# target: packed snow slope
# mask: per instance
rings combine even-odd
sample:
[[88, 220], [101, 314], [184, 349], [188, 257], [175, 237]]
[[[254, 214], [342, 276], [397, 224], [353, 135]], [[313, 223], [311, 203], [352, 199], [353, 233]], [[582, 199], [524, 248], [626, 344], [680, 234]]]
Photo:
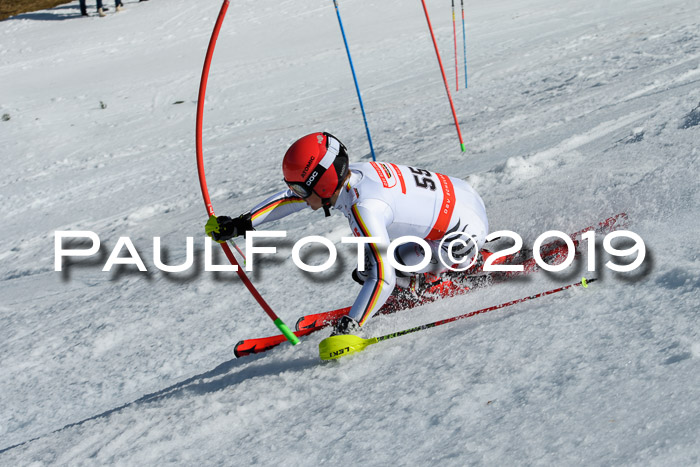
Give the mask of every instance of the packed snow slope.
[[[654, 0], [465, 2], [469, 87], [455, 92], [451, 11], [448, 2], [427, 1], [468, 150], [462, 154], [420, 2], [343, 0], [339, 3], [378, 158], [467, 178], [485, 199], [492, 230], [515, 230], [529, 246], [545, 230], [573, 231], [619, 212], [629, 213], [631, 230], [644, 238], [648, 257], [635, 273], [616, 273], [603, 266], [611, 257], [598, 248], [596, 272], [586, 272], [586, 255], [563, 273], [537, 275], [369, 322], [367, 336], [384, 334], [532, 294], [594, 275], [602, 279], [593, 285], [381, 343], [356, 356], [325, 365], [318, 360], [319, 332], [295, 348], [285, 345], [263, 355], [236, 360], [231, 352], [237, 340], [275, 333], [274, 327], [234, 273], [204, 272], [204, 208], [197, 178], [194, 137], [197, 90], [205, 51], [221, 3], [217, 1], [126, 1], [124, 12], [80, 18], [77, 2], [0, 21], [0, 205], [0, 465], [52, 464], [191, 465], [437, 464], [690, 465], [700, 464], [700, 236], [699, 156], [700, 130], [700, 3], [695, 0]], [[265, 2], [246, 0], [231, 3], [214, 56], [204, 116], [205, 167], [215, 212], [237, 216], [282, 187], [280, 160], [290, 142], [311, 131], [332, 131], [348, 146], [354, 161], [369, 160], [369, 148], [333, 4], [328, 0]], [[301, 314], [347, 306], [359, 289], [350, 279], [355, 250], [339, 241], [350, 233], [344, 218], [308, 210], [269, 226], [289, 231], [287, 239], [267, 242], [279, 252], [257, 262], [253, 281], [276, 312], [291, 326]], [[290, 261], [293, 242], [310, 234], [323, 235], [338, 244], [339, 260], [327, 273], [303, 274]], [[102, 241], [99, 255], [65, 261], [62, 273], [54, 270], [55, 231], [94, 231]], [[121, 236], [130, 238], [148, 271], [127, 264], [101, 271]], [[164, 262], [183, 264], [187, 237], [194, 237], [195, 265], [183, 273], [164, 273], [154, 266], [154, 237], [160, 237]], [[308, 252], [307, 261], [322, 263], [327, 256], [322, 249]], [[463, 84], [461, 39], [458, 35], [460, 80]]]

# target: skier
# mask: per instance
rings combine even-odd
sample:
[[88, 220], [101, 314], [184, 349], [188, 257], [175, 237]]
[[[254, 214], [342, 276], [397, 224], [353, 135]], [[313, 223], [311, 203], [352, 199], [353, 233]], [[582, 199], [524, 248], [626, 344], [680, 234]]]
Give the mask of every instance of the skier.
[[[293, 143], [284, 156], [282, 167], [286, 189], [270, 197], [251, 210], [235, 218], [224, 216], [211, 216], [205, 227], [206, 234], [221, 243], [247, 232], [264, 223], [277, 220], [308, 206], [314, 211], [322, 208], [328, 218], [331, 208], [344, 213], [355, 237], [372, 237], [379, 242], [365, 244], [365, 271], [353, 270], [353, 279], [362, 284], [362, 288], [348, 314], [337, 323], [333, 334], [357, 333], [369, 318], [380, 309], [396, 286], [413, 291], [424, 281], [430, 287], [440, 287], [441, 274], [449, 269], [437, 256], [461, 264], [469, 264], [483, 244], [488, 231], [488, 222], [483, 201], [473, 188], [463, 180], [408, 166], [380, 162], [350, 163], [346, 147], [334, 136], [324, 131], [307, 135]], [[387, 259], [387, 244], [401, 236], [414, 236], [424, 239], [430, 247], [431, 262], [418, 271], [407, 273], [392, 267]], [[394, 249], [394, 259], [401, 265], [412, 267], [422, 264], [427, 254], [418, 243], [408, 242]], [[460, 242], [446, 254], [448, 242], [440, 243], [458, 234], [473, 241]]]

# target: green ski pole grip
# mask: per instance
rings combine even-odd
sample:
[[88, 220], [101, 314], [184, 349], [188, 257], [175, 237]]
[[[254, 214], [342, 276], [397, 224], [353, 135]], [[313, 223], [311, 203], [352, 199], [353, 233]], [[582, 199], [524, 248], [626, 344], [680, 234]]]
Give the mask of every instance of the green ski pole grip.
[[274, 322], [274, 323], [283, 335], [289, 340], [292, 345], [297, 345], [300, 341], [299, 339], [288, 327], [279, 317]]

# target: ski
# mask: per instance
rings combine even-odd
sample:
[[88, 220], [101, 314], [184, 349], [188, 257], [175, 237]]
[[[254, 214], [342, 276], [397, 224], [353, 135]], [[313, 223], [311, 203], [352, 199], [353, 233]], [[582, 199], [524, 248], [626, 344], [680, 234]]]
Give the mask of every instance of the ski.
[[[523, 271], [511, 272], [480, 273], [472, 270], [469, 274], [476, 274], [465, 279], [461, 273], [452, 273], [451, 281], [445, 282], [445, 287], [439, 287], [437, 292], [426, 293], [426, 289], [421, 291], [415, 296], [405, 293], [394, 293], [375, 315], [388, 314], [421, 306], [443, 298], [466, 294], [472, 290], [502, 282], [512, 277], [529, 274], [539, 269], [530, 249], [506, 256], [502, 264], [523, 265]], [[306, 336], [334, 324], [343, 316], [349, 312], [350, 306], [339, 309], [303, 316], [297, 321], [294, 335], [298, 337]], [[261, 338], [245, 339], [238, 342], [233, 350], [236, 358], [267, 351], [286, 341], [286, 337], [281, 334]], [[606, 234], [616, 230], [625, 229], [628, 225], [628, 217], [626, 213], [620, 213], [606, 219], [595, 226], [589, 226], [569, 235], [573, 241], [576, 250], [575, 255], [579, 256], [578, 246], [582, 235], [590, 230], [600, 234]], [[568, 253], [567, 245], [559, 239], [542, 245], [540, 255], [547, 264], [557, 264], [565, 260]]]
[[[523, 271], [517, 272], [506, 272], [486, 273], [472, 272], [473, 276], [466, 278], [453, 274], [452, 281], [440, 285], [438, 290], [428, 292], [423, 290], [415, 296], [405, 294], [391, 295], [375, 316], [410, 309], [430, 303], [443, 298], [452, 297], [465, 294], [473, 290], [502, 282], [509, 278], [519, 275], [525, 275], [537, 271], [539, 267], [534, 258], [528, 258], [521, 262], [513, 262], [514, 257], [507, 257], [503, 264], [523, 266]], [[349, 312], [350, 307], [303, 316], [296, 322], [296, 330], [301, 331], [313, 329], [318, 329], [334, 324], [343, 316]], [[567, 252], [566, 245], [547, 244], [542, 246], [543, 250], [541, 254], [544, 261], [552, 265], [557, 264], [565, 259]]]
[[[471, 277], [469, 281], [454, 281], [442, 287], [435, 293], [428, 293], [424, 290], [415, 297], [406, 294], [396, 295], [391, 295], [386, 302], [375, 315], [391, 314], [398, 311], [407, 310], [430, 303], [439, 299], [465, 294], [472, 290], [499, 282], [508, 277], [513, 277], [508, 273], [487, 273]], [[318, 329], [334, 324], [343, 316], [349, 312], [350, 307], [303, 316], [296, 322], [296, 330], [301, 331], [312, 329]], [[524, 271], [510, 274], [527, 274], [536, 270], [537, 266], [535, 260], [531, 258], [521, 263], [510, 263], [524, 266]], [[558, 256], [565, 252], [565, 247], [558, 247], [556, 252], [549, 252], [548, 257]]]
[[[253, 354], [261, 353], [271, 349], [288, 340], [286, 336], [282, 334], [261, 338], [246, 339], [238, 342], [234, 348], [234, 355], [239, 358]], [[298, 338], [311, 334], [321, 329], [321, 327], [298, 331], [294, 331], [293, 334]]]
[[[523, 265], [523, 272], [488, 273], [474, 276], [471, 283], [453, 283], [454, 287], [446, 288], [437, 296], [433, 294], [422, 296], [415, 300], [402, 300], [394, 295], [390, 296], [385, 305], [378, 311], [377, 315], [390, 313], [423, 305], [444, 297], [459, 295], [466, 293], [473, 288], [480, 287], [512, 277], [531, 273], [539, 269], [531, 250], [527, 249], [506, 257], [502, 264]], [[296, 323], [296, 330], [306, 330], [334, 324], [351, 309], [347, 307], [335, 310], [302, 316]], [[593, 230], [597, 233], [604, 234], [624, 228], [628, 225], [628, 218], [626, 213], [621, 213], [607, 219], [595, 226], [589, 226], [569, 235], [577, 249], [582, 235], [587, 232]], [[567, 246], [560, 239], [544, 244], [541, 248], [541, 256], [544, 261], [550, 264], [557, 264], [567, 256]], [[471, 274], [479, 274], [479, 270], [471, 272]]]

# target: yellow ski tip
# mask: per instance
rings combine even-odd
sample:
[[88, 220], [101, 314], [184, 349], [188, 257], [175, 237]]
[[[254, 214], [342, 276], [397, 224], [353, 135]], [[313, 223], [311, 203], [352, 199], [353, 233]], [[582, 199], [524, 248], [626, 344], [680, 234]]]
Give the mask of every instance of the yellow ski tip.
[[377, 338], [366, 339], [353, 335], [338, 335], [331, 336], [323, 340], [319, 343], [319, 354], [321, 359], [326, 361], [337, 359], [341, 357], [362, 351], [368, 346], [378, 342]]

